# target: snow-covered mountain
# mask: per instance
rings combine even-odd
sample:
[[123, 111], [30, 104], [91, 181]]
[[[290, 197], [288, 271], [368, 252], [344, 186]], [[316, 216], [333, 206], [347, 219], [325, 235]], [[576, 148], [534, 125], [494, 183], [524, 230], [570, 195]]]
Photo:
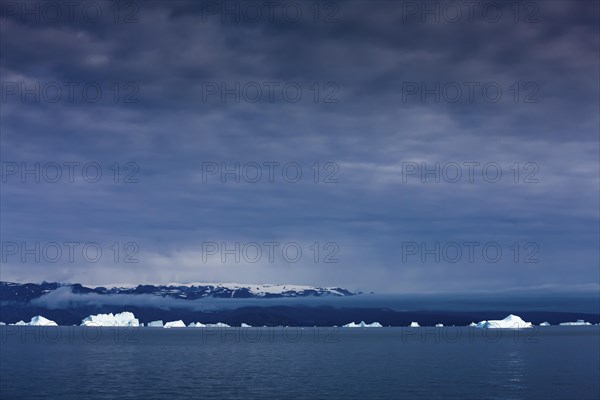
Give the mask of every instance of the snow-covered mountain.
[[132, 286], [120, 285], [93, 287], [87, 287], [80, 284], [56, 283], [43, 282], [39, 284], [31, 283], [24, 284], [5, 282], [0, 282], [0, 300], [7, 301], [28, 302], [62, 287], [70, 287], [73, 293], [94, 293], [102, 295], [121, 294], [135, 295], [142, 294], [148, 294], [157, 296], [191, 300], [210, 297], [219, 298], [272, 298], [318, 296], [349, 296], [355, 294], [345, 289], [336, 287], [321, 287], [290, 285], [249, 284], [225, 283], [198, 283], [180, 284], [174, 283], [166, 285], [142, 285]]

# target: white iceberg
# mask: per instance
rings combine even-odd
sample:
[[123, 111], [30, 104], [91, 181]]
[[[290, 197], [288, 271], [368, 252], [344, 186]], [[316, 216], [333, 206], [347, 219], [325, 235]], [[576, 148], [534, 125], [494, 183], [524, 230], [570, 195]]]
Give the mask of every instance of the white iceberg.
[[0, 326], [4, 326], [7, 324], [5, 323], [0, 321]]
[[580, 319], [575, 322], [565, 322], [558, 324], [561, 326], [588, 326], [592, 324], [588, 322], [586, 322], [583, 320]]
[[415, 321], [411, 322], [410, 327], [413, 328], [418, 328], [421, 326], [417, 323], [419, 322], [413, 322]]
[[532, 322], [526, 322], [518, 316], [512, 314], [501, 320], [495, 320], [483, 321], [479, 322], [476, 326], [478, 328], [509, 329], [515, 329], [532, 328]]
[[185, 323], [181, 320], [177, 320], [179, 321], [175, 321], [167, 322], [164, 326], [164, 328], [184, 328], [186, 327]]
[[157, 321], [152, 321], [147, 324], [147, 327], [158, 327], [162, 328], [163, 326], [163, 321], [161, 320], [155, 320]]
[[478, 325], [476, 323], [472, 322], [467, 326], [471, 327], [475, 327]]
[[544, 326], [542, 327], [550, 326], [550, 323], [546, 322], [541, 322], [539, 326]]
[[189, 324], [188, 327], [192, 327], [201, 328], [206, 327], [206, 325], [199, 322], [193, 323], [195, 322], [193, 322]]
[[19, 321], [13, 324], [9, 324], [11, 325], [18, 326], [25, 326], [28, 324], [26, 323], [22, 320]]
[[58, 326], [58, 324], [57, 323], [42, 316], [36, 316], [31, 319], [31, 321], [26, 325], [33, 326]]
[[357, 324], [353, 322], [343, 325], [343, 327], [350, 328], [359, 328], [357, 327], [364, 328], [374, 328], [372, 327], [379, 328], [383, 326], [380, 323], [376, 322], [370, 323], [372, 324], [367, 324], [363, 321], [362, 321], [358, 324]]
[[108, 314], [103, 314], [91, 315], [82, 320], [81, 326], [91, 326], [114, 327], [139, 327], [139, 320], [135, 318], [134, 314], [128, 311], [120, 313], [113, 315], [112, 313]]
[[249, 328], [253, 326], [250, 325], [245, 323], [241, 323], [241, 327], [244, 328]]
[[444, 325], [440, 323], [439, 323], [434, 326], [436, 327], [444, 327]]

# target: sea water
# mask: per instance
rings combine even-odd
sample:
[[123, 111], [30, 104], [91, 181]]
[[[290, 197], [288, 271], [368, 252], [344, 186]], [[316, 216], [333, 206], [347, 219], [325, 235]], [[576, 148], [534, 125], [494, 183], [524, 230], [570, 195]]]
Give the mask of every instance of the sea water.
[[351, 399], [600, 399], [600, 330], [598, 326], [578, 327], [538, 327], [520, 330], [503, 330], [449, 327], [397, 328], [184, 328], [178, 329], [140, 328], [28, 327], [5, 326], [0, 328], [0, 399], [111, 399], [115, 398], [174, 399], [313, 399], [328, 398]]

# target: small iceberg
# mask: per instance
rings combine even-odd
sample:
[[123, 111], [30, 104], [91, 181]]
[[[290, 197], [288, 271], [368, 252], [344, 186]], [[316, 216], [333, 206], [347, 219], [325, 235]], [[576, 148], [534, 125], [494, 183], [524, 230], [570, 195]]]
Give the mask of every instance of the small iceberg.
[[413, 322], [415, 321], [411, 322], [410, 326], [408, 327], [414, 328], [418, 328], [421, 326], [417, 323], [419, 322]]
[[444, 327], [444, 325], [440, 323], [439, 323], [434, 326], [436, 327]]
[[526, 322], [518, 316], [512, 314], [501, 320], [496, 320], [482, 321], [475, 325], [477, 328], [496, 329], [515, 329], [532, 328], [532, 322]]
[[164, 328], [184, 328], [186, 327], [185, 323], [181, 320], [177, 320], [179, 321], [175, 321], [167, 322], [165, 325], [164, 323]]
[[0, 326], [4, 326], [7, 324], [5, 323], [0, 321]]
[[592, 324], [583, 320], [580, 319], [575, 322], [565, 322], [558, 324], [561, 326], [588, 326]]
[[19, 321], [13, 324], [9, 324], [11, 325], [18, 326], [25, 326], [28, 324], [26, 323], [22, 320]]
[[155, 320], [157, 321], [152, 321], [147, 324], [147, 327], [158, 327], [162, 328], [164, 325], [162, 320]]
[[381, 328], [382, 326], [379, 322], [374, 322], [370, 324], [368, 324], [363, 321], [361, 321], [361, 322], [357, 324], [353, 322], [343, 325], [343, 327], [348, 328]]
[[546, 322], [541, 322], [539, 326], [544, 326], [542, 327], [550, 326], [550, 323]]
[[211, 328], [230, 328], [230, 325], [229, 325], [225, 323], [219, 322], [215, 324], [207, 324], [204, 326]]
[[206, 327], [206, 325], [199, 322], [197, 322], [195, 323], [193, 322], [189, 324], [188, 327], [195, 328], [202, 328]]
[[477, 324], [473, 322], [472, 322], [467, 326], [470, 327], [477, 327]]
[[241, 323], [241, 327], [244, 328], [249, 328], [253, 326], [250, 325], [245, 323]]

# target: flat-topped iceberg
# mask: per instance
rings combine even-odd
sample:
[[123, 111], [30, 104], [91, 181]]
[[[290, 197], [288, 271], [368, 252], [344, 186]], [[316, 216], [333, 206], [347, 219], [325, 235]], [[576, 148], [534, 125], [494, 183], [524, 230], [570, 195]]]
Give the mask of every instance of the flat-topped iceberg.
[[147, 327], [158, 327], [162, 328], [163, 326], [163, 321], [161, 320], [155, 320], [157, 321], [152, 321], [147, 324]]
[[565, 322], [558, 324], [561, 326], [588, 326], [592, 324], [583, 320], [580, 319], [575, 322]]
[[368, 324], [363, 321], [361, 321], [361, 322], [357, 324], [353, 322], [343, 325], [343, 327], [350, 328], [374, 328], [372, 327], [379, 328], [383, 326], [379, 322], [375, 322]]
[[479, 322], [476, 326], [478, 328], [509, 329], [515, 329], [532, 328], [532, 322], [526, 322], [518, 316], [512, 314], [501, 320], [495, 320], [483, 321]]
[[112, 313], [108, 314], [103, 314], [91, 315], [82, 320], [81, 326], [91, 326], [114, 327], [139, 327], [139, 320], [135, 318], [134, 314], [126, 311], [113, 315]]
[[184, 328], [186, 327], [185, 323], [181, 320], [177, 320], [179, 321], [175, 321], [167, 322], [165, 325], [164, 323], [164, 328]]
[[228, 328], [231, 326], [225, 323], [219, 322], [215, 324], [207, 324], [204, 326], [211, 328]]
[[418, 328], [421, 326], [417, 323], [419, 322], [413, 322], [415, 321], [411, 322], [410, 326], [408, 327], [414, 328]]
[[542, 327], [550, 326], [550, 323], [546, 322], [541, 322], [539, 326], [544, 326]]
[[194, 322], [191, 323], [187, 326], [190, 327], [194, 327], [201, 328], [206, 327], [206, 325], [199, 322], [194, 323]]
[[444, 325], [440, 323], [439, 323], [434, 326], [436, 327], [444, 327]]

